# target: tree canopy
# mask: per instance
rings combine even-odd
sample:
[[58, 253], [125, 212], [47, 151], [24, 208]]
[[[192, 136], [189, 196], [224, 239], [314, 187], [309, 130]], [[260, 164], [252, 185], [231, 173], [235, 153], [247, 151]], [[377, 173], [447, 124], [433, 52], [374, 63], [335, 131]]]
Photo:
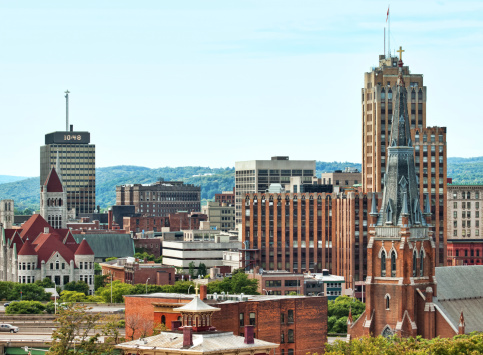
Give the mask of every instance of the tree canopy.
[[64, 285], [64, 290], [67, 291], [74, 291], [83, 293], [87, 296], [89, 293], [89, 286], [86, 282], [82, 281], [72, 281]]

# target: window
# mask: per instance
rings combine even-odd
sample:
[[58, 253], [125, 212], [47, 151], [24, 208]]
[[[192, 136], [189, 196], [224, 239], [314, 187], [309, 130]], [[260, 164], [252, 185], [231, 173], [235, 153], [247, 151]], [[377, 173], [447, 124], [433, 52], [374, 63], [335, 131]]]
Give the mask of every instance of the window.
[[396, 252], [393, 250], [391, 254], [391, 277], [396, 277]]
[[293, 310], [288, 310], [288, 323], [293, 323], [294, 321], [294, 315]]
[[282, 344], [286, 342], [285, 341], [284, 333], [282, 330], [281, 335], [281, 341], [280, 341]]
[[242, 327], [244, 326], [244, 313], [240, 313], [239, 316], [239, 326]]
[[386, 255], [384, 251], [383, 250], [381, 257], [381, 277], [386, 277]]
[[281, 319], [280, 317], [281, 323], [282, 324], [286, 323], [285, 322], [285, 317], [284, 313], [281, 313]]
[[413, 254], [413, 277], [416, 277], [417, 271], [417, 258], [416, 251], [414, 251]]
[[294, 343], [294, 331], [293, 329], [289, 329], [288, 332], [288, 343]]
[[288, 355], [294, 355], [294, 349], [288, 349]]
[[390, 308], [390, 298], [389, 294], [386, 294], [385, 298], [386, 304], [386, 310], [389, 310]]
[[250, 312], [249, 315], [249, 324], [254, 326], [256, 323], [256, 314], [254, 312]]
[[420, 255], [420, 276], [421, 278], [424, 274], [424, 254], [423, 250], [421, 250]]

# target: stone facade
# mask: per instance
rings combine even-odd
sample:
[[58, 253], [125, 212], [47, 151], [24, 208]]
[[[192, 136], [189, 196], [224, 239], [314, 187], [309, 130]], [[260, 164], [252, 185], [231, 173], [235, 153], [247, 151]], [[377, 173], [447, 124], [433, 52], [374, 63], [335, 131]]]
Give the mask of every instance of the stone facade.
[[12, 226], [14, 222], [14, 201], [10, 199], [5, 199], [7, 200], [1, 200], [0, 203], [0, 222], [3, 226], [3, 227], [7, 229], [12, 228]]
[[202, 207], [202, 212], [208, 216], [208, 221], [210, 222], [210, 226], [217, 230], [224, 231], [235, 230], [235, 205], [228, 205], [225, 203], [220, 203], [216, 202], [208, 201], [207, 205]]
[[63, 184], [60, 175], [53, 167], [45, 182], [41, 187], [40, 198], [40, 214], [54, 229], [67, 228], [67, 191]]

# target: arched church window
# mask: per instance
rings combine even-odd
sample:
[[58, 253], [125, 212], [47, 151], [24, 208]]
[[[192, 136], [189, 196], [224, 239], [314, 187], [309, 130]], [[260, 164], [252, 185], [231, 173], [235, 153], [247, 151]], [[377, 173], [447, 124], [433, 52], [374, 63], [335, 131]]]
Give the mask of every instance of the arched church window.
[[381, 255], [381, 277], [386, 277], [386, 253], [383, 251]]
[[413, 253], [413, 277], [416, 277], [417, 273], [417, 255], [415, 250]]
[[386, 294], [385, 299], [386, 306], [386, 310], [389, 310], [390, 308], [390, 295], [388, 294]]
[[396, 252], [393, 250], [391, 254], [391, 277], [396, 277]]
[[421, 278], [424, 274], [424, 254], [423, 250], [421, 250], [420, 255], [420, 276]]

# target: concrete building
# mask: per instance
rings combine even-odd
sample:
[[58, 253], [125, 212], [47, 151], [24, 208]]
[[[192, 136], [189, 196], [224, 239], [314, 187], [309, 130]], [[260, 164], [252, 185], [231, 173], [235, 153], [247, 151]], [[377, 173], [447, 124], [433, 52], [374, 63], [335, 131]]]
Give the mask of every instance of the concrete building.
[[304, 282], [305, 294], [308, 295], [321, 295], [326, 296], [330, 300], [334, 300], [341, 295], [345, 295], [345, 281], [344, 277], [330, 274], [328, 269], [326, 269], [321, 272], [323, 273], [311, 274], [305, 274]]
[[[426, 127], [426, 112], [427, 90], [423, 83], [423, 74], [411, 74], [408, 66], [402, 66], [402, 73], [408, 92], [408, 96], [404, 110], [408, 115], [410, 123], [409, 127], [411, 139], [414, 145], [414, 153], [420, 193], [420, 200], [422, 204], [424, 192], [431, 195], [432, 225], [437, 250], [435, 263], [443, 266], [446, 262], [445, 204], [447, 176], [446, 127]], [[389, 140], [395, 109], [396, 111], [394, 94], [397, 90], [398, 64], [398, 58], [379, 55], [379, 67], [374, 67], [371, 71], [364, 74], [364, 87], [361, 91], [363, 127], [362, 138], [362, 177], [363, 193], [383, 191], [384, 183], [384, 174], [387, 163], [387, 147], [392, 144]]]
[[452, 184], [448, 184], [447, 197], [447, 242], [447, 260], [448, 265], [481, 265], [483, 260], [483, 203], [482, 199], [483, 193], [483, 185], [476, 185], [466, 184], [462, 185]]
[[163, 241], [163, 264], [173, 266], [178, 269], [182, 269], [184, 274], [188, 274], [189, 270], [189, 264], [193, 261], [196, 269], [201, 262], [209, 269], [223, 264], [223, 251], [236, 250], [241, 248], [242, 244], [238, 240], [234, 240], [228, 236], [219, 236], [220, 231], [206, 230], [196, 230], [194, 231], [185, 231], [185, 241]]
[[[209, 306], [218, 308], [222, 311], [214, 313], [211, 319], [211, 324], [219, 330], [233, 332], [233, 334], [244, 334], [245, 325], [253, 326], [254, 337], [258, 339], [279, 344], [279, 347], [275, 350], [275, 354], [292, 354], [323, 353], [327, 339], [327, 297], [281, 296], [259, 295], [255, 296], [247, 295], [206, 295], [206, 285], [200, 285], [200, 299]], [[128, 320], [138, 315], [148, 324], [164, 324], [171, 330], [173, 322], [183, 318], [179, 308], [188, 304], [197, 296], [192, 294], [156, 293], [145, 295], [131, 295], [125, 296], [126, 335], [131, 336], [132, 330], [127, 327]], [[139, 338], [141, 331], [137, 329], [133, 338]], [[149, 335], [153, 326], [147, 331]]]
[[200, 187], [178, 181], [165, 181], [161, 180], [153, 184], [145, 185], [140, 184], [116, 186], [116, 205], [135, 205], [135, 213], [139, 213], [145, 216], [151, 216], [162, 217], [182, 211], [191, 212], [200, 211], [201, 207], [200, 202], [201, 191]]
[[260, 294], [273, 295], [289, 295], [291, 294], [304, 295], [304, 274], [291, 273], [287, 271], [283, 270], [265, 271], [257, 268], [247, 275], [249, 278], [258, 280], [258, 291]]
[[258, 160], [235, 162], [235, 205], [236, 209], [235, 216], [235, 221], [237, 225], [242, 222], [242, 206], [246, 193], [266, 192], [271, 184], [281, 184], [283, 189], [285, 185], [290, 185], [290, 177], [295, 176], [303, 177], [303, 183], [312, 184], [312, 177], [315, 176], [315, 160], [309, 160], [305, 161], [297, 160], [291, 160], [286, 156], [276, 156], [269, 160]]
[[59, 163], [59, 169], [62, 173], [62, 182], [66, 189], [67, 197], [67, 210], [75, 209], [77, 215], [80, 213], [92, 213], [95, 208], [95, 189], [96, 185], [95, 172], [95, 145], [90, 143], [90, 133], [85, 131], [73, 131], [73, 127], [71, 124], [70, 131], [61, 131], [50, 133], [45, 135], [45, 145], [41, 146], [40, 151], [40, 179], [41, 183], [45, 182], [53, 167], [55, 167], [57, 158]]
[[235, 205], [228, 205], [225, 203], [223, 203], [208, 201], [207, 205], [202, 207], [202, 213], [208, 216], [208, 220], [210, 223], [211, 227], [217, 230], [224, 231], [235, 230]]
[[344, 187], [346, 188], [361, 184], [362, 174], [356, 169], [346, 168], [343, 170], [337, 170], [331, 173], [322, 173], [321, 176], [322, 184], [326, 184], [335, 186]]

